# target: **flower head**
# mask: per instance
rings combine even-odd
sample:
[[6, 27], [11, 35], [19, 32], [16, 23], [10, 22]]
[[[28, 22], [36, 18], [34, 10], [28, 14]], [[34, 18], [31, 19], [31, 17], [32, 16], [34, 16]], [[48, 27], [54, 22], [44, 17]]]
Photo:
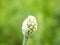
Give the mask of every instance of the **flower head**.
[[36, 20], [34, 16], [27, 16], [29, 17], [25, 19], [23, 23], [22, 28], [23, 35], [28, 36], [30, 36], [36, 32], [37, 28], [37, 24]]

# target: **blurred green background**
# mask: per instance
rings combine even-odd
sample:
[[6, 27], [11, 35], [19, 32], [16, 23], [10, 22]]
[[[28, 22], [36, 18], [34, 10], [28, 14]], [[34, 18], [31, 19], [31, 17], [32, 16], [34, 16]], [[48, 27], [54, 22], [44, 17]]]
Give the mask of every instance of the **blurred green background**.
[[60, 45], [60, 0], [0, 0], [0, 45], [22, 45], [23, 40], [23, 36], [21, 26], [22, 28], [22, 24], [25, 18], [26, 18], [30, 15], [31, 15], [35, 16], [37, 20], [38, 26], [37, 32], [33, 35], [29, 41], [29, 45]]

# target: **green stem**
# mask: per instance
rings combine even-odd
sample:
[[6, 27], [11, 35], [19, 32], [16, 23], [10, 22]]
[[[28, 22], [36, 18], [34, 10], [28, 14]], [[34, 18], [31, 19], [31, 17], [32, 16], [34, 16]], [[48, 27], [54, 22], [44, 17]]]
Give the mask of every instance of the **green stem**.
[[28, 37], [24, 36], [23, 43], [23, 45], [28, 45]]

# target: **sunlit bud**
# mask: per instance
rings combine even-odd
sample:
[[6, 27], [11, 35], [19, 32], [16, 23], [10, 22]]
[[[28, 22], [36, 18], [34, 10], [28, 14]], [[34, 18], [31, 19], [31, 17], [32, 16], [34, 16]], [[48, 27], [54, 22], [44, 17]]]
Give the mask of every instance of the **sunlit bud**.
[[28, 36], [28, 37], [31, 36], [36, 32], [37, 28], [37, 24], [36, 20], [34, 16], [27, 16], [29, 17], [25, 19], [22, 25], [22, 29], [23, 35]]

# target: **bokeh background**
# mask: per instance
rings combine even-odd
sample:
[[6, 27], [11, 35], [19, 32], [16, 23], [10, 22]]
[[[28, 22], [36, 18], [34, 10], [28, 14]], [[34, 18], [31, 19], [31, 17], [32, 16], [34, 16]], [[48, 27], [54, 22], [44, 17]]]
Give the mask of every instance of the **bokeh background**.
[[60, 0], [0, 0], [0, 45], [22, 45], [23, 39], [22, 28], [21, 30], [22, 24], [23, 22], [25, 18], [26, 18], [30, 15], [31, 15], [35, 16], [38, 24], [38, 28], [36, 33], [31, 37], [29, 41], [29, 45], [60, 45]]

